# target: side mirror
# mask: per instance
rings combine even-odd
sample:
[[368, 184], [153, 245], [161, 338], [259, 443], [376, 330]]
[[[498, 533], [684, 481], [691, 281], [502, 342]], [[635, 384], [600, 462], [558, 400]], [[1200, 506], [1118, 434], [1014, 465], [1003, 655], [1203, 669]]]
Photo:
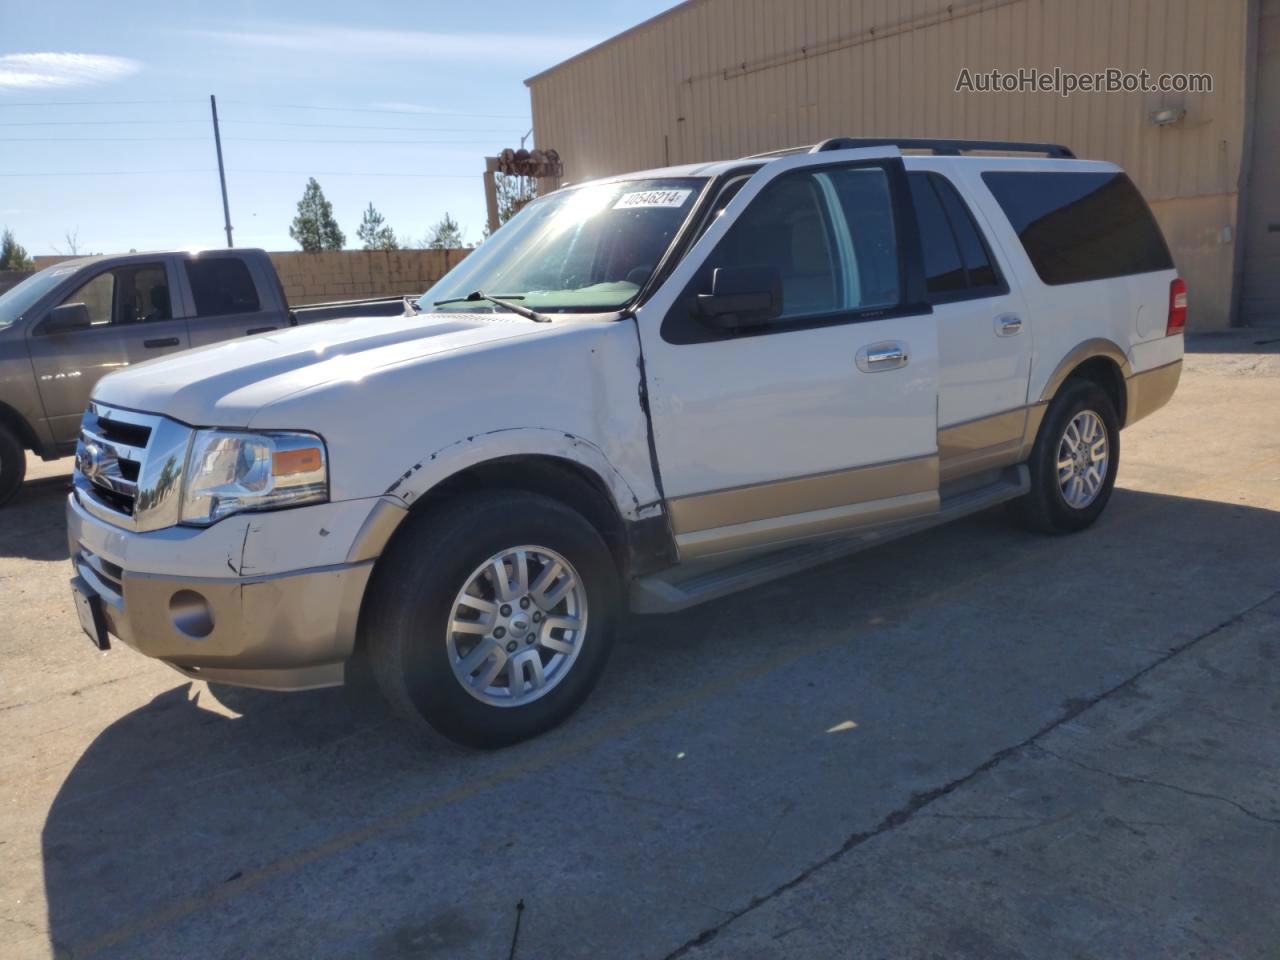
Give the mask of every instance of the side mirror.
[[705, 323], [718, 329], [733, 330], [766, 325], [779, 317], [782, 310], [782, 285], [779, 271], [773, 266], [717, 267], [713, 272], [711, 293], [697, 295], [698, 310]]
[[86, 304], [81, 302], [63, 304], [54, 308], [48, 312], [39, 331], [46, 334], [59, 333], [88, 328], [93, 324]]

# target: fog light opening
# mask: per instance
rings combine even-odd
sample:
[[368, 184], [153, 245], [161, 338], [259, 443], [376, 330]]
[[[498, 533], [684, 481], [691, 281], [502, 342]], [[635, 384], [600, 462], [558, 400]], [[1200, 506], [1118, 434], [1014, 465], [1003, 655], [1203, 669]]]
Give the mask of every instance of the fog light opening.
[[203, 639], [211, 633], [214, 627], [214, 621], [212, 611], [206, 599], [200, 594], [191, 590], [181, 590], [172, 595], [169, 604], [171, 619], [175, 628], [182, 634], [195, 639]]

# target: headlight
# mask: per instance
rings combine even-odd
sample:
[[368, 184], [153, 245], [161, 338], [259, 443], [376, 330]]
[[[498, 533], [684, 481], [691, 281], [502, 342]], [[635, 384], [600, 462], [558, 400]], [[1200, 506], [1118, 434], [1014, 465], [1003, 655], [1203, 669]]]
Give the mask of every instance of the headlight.
[[327, 464], [323, 441], [315, 434], [288, 432], [249, 433], [218, 430], [200, 430], [195, 433], [188, 457], [181, 513], [181, 523], [208, 525], [235, 513], [324, 502], [328, 499]]

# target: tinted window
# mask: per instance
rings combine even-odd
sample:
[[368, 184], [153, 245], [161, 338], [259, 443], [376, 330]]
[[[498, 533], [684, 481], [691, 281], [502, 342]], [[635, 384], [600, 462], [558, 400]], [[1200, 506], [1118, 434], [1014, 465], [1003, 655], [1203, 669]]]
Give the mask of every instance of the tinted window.
[[783, 297], [781, 320], [791, 320], [890, 305], [898, 303], [898, 263], [891, 201], [886, 175], [880, 168], [830, 168], [786, 174], [766, 186], [735, 222], [699, 272], [694, 285], [703, 292], [709, 290], [712, 271], [720, 266], [773, 267], [779, 272]]
[[79, 303], [83, 303], [88, 310], [91, 326], [102, 326], [112, 322], [112, 308], [115, 285], [115, 275], [110, 272], [104, 272], [91, 279], [61, 301], [61, 305]]
[[928, 292], [934, 301], [994, 295], [1005, 291], [989, 251], [968, 208], [952, 183], [940, 174], [918, 172], [907, 175], [919, 224]]
[[991, 256], [970, 211], [951, 182], [941, 175], [930, 175], [931, 184], [937, 192], [961, 249], [970, 288], [975, 291], [1002, 286]]
[[118, 300], [116, 322], [125, 324], [172, 319], [169, 289], [165, 267], [161, 264], [151, 264], [116, 271]]
[[238, 259], [226, 257], [215, 257], [203, 259], [189, 259], [185, 264], [188, 278], [194, 298], [197, 317], [256, 312], [260, 309], [260, 304], [255, 286], [245, 263]]
[[983, 178], [1018, 234], [1040, 278], [1047, 284], [1065, 284], [1170, 269], [1173, 262], [1157, 225], [1144, 200], [1126, 175], [1116, 173], [1024, 172], [984, 172]]
[[948, 220], [939, 197], [931, 182], [933, 178], [927, 174], [909, 174], [908, 179], [919, 226], [928, 294], [932, 295], [968, 290], [968, 281], [956, 236]]
[[838, 201], [835, 210], [838, 227], [837, 236], [842, 239], [847, 235], [851, 246], [852, 264], [846, 277], [847, 290], [846, 307], [854, 309], [895, 305], [900, 299], [899, 263], [892, 200], [887, 176], [883, 168], [845, 167], [819, 172], [815, 177], [822, 185], [832, 184]]

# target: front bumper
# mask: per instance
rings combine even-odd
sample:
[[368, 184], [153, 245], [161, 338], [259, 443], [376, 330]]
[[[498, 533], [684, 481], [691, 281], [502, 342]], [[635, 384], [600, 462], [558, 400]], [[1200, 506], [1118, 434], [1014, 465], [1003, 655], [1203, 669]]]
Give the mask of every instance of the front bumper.
[[[142, 653], [165, 662], [186, 675], [201, 679], [276, 690], [299, 690], [342, 684], [346, 662], [353, 652], [360, 606], [374, 561], [367, 559], [259, 576], [208, 577], [133, 571], [127, 568], [128, 540], [158, 535], [125, 532], [87, 513], [73, 494], [68, 499], [67, 516], [70, 556], [77, 572], [101, 598], [108, 633]], [[261, 515], [254, 523], [269, 526], [269, 515]]]

